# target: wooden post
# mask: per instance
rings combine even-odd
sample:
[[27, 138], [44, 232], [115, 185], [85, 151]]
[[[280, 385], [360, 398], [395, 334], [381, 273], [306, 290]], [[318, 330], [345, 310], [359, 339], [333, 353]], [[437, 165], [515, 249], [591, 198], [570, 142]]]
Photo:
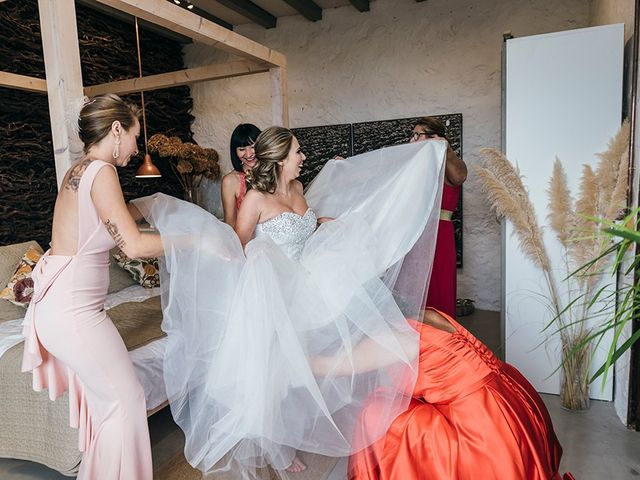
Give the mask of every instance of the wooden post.
[[66, 120], [66, 113], [72, 103], [83, 96], [83, 89], [74, 0], [38, 0], [41, 30], [47, 86], [57, 181], [59, 188], [67, 170], [82, 152], [82, 145], [79, 139], [75, 137], [70, 130]]
[[288, 100], [287, 89], [287, 82], [286, 67], [285, 66], [270, 68], [271, 84], [272, 116], [273, 124], [289, 128]]

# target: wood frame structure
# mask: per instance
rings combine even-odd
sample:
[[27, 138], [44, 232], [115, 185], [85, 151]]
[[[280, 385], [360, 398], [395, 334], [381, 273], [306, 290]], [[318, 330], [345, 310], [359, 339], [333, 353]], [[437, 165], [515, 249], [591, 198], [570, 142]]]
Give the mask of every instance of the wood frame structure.
[[4, 87], [48, 94], [57, 181], [59, 186], [76, 153], [82, 151], [79, 141], [71, 135], [65, 120], [65, 112], [74, 99], [108, 92], [120, 94], [159, 89], [218, 79], [269, 72], [270, 78], [273, 124], [289, 126], [286, 63], [286, 57], [282, 54], [164, 0], [94, 0], [98, 3], [162, 27], [199, 42], [244, 58], [236, 61], [199, 67], [85, 87], [82, 81], [78, 36], [74, 0], [38, 0], [45, 68], [46, 80], [7, 72], [0, 72], [0, 87]]

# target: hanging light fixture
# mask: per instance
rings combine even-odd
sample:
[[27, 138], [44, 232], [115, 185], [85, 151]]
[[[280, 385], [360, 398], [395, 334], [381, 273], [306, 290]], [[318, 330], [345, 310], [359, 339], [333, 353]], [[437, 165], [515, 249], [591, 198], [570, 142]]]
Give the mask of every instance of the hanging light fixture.
[[[141, 91], [142, 118], [143, 122], [144, 142], [145, 153], [143, 162], [136, 172], [136, 178], [157, 178], [162, 176], [158, 168], [153, 163], [147, 147], [147, 127], [145, 106], [144, 91]], [[139, 78], [142, 78], [141, 55], [140, 41], [139, 37], [138, 16], [134, 17], [135, 23], [136, 39], [138, 60]]]

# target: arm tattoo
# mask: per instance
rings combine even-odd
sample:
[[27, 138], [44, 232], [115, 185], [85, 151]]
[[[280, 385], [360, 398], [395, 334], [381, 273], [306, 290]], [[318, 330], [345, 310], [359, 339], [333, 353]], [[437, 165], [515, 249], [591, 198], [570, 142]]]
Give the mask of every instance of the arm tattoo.
[[81, 179], [83, 174], [88, 166], [91, 162], [90, 158], [85, 160], [79, 163], [73, 167], [65, 183], [65, 188], [76, 192], [78, 191], [79, 185]]
[[105, 226], [108, 232], [114, 240], [117, 246], [122, 250], [126, 244], [121, 235], [116, 224], [107, 219], [105, 223]]

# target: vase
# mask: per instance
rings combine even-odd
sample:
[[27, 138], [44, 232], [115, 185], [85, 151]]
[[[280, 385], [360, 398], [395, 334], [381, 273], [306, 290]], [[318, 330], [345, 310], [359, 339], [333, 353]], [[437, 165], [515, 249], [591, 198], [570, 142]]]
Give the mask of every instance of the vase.
[[580, 342], [579, 340], [571, 340], [563, 342], [562, 351], [561, 385], [560, 394], [561, 406], [568, 410], [576, 412], [587, 410], [590, 406], [589, 391], [590, 355], [590, 349], [589, 345], [577, 346]]

